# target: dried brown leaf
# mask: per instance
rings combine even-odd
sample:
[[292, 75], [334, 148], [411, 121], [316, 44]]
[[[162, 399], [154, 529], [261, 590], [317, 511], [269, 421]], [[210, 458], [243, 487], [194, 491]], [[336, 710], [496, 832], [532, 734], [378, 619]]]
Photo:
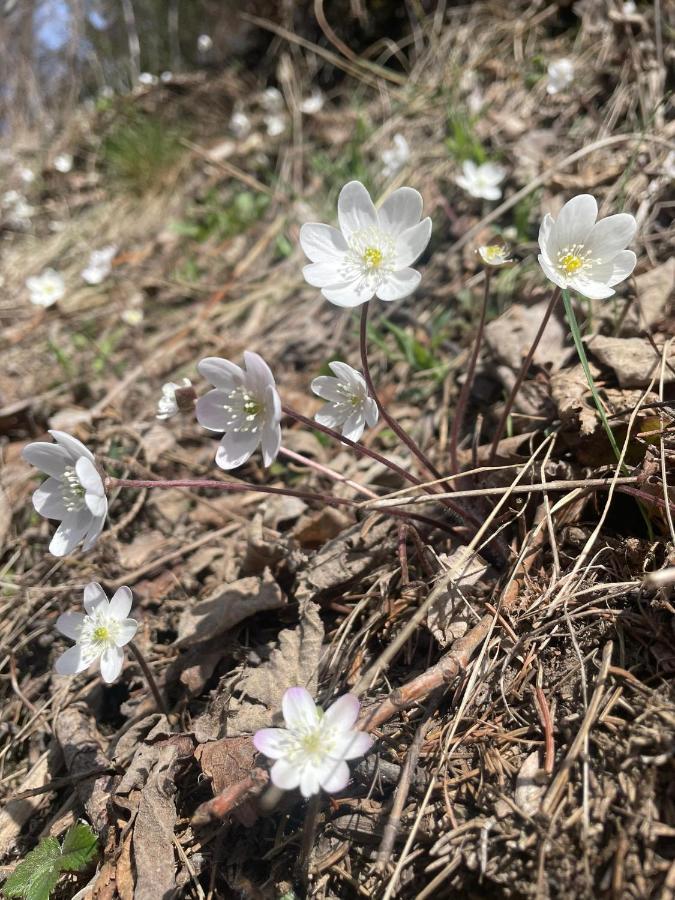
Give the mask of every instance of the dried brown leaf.
[[[585, 342], [595, 358], [614, 371], [621, 388], [638, 387], [647, 386], [658, 372], [661, 364], [661, 355], [648, 340], [636, 337], [630, 338], [621, 338], [596, 335]], [[675, 381], [675, 373], [666, 365], [664, 380], [667, 384]], [[671, 346], [667, 359], [672, 367], [675, 360], [675, 350]]]

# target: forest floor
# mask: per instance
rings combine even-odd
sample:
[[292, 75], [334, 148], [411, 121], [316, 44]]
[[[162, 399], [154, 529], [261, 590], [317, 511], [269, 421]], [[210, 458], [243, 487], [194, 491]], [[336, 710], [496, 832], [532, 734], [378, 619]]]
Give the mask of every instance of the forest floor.
[[[328, 28], [319, 45], [282, 32], [259, 67], [173, 79], [85, 109], [47, 154], [24, 149], [1, 163], [3, 184], [24, 192], [35, 211], [27, 228], [3, 211], [0, 392], [0, 849], [5, 876], [43, 838], [85, 818], [99, 834], [98, 866], [62, 877], [57, 896], [154, 900], [161, 897], [575, 897], [675, 898], [675, 611], [672, 594], [675, 542], [668, 488], [673, 451], [673, 190], [675, 130], [664, 81], [673, 30], [654, 3], [624, 13], [622, 3], [504, 4], [484, 0], [418, 21], [398, 45], [383, 41], [371, 56], [349, 52]], [[444, 486], [480, 494], [458, 498], [465, 520], [381, 466], [285, 418], [282, 446], [385, 498], [395, 493], [443, 527], [404, 528], [348, 485], [283, 455], [266, 471], [258, 454], [232, 475], [214, 466], [216, 440], [189, 416], [155, 419], [162, 383], [188, 377], [204, 392], [195, 363], [208, 355], [240, 362], [245, 348], [261, 353], [274, 371], [284, 403], [310, 418], [319, 407], [309, 382], [336, 358], [360, 368], [358, 312], [335, 308], [303, 280], [299, 228], [304, 221], [334, 222], [337, 193], [356, 177], [378, 197], [405, 183], [419, 189], [434, 226], [415, 295], [371, 309], [367, 351], [376, 386], [387, 409], [447, 475], [454, 411], [474, 343], [485, 282], [476, 246], [507, 236], [515, 262], [491, 277], [487, 328], [460, 442], [463, 477]], [[603, 215], [626, 210], [637, 217], [637, 269], [610, 300], [575, 303], [598, 389], [626, 461], [619, 467], [599, 421], [561, 309], [550, 320], [493, 461], [489, 451], [503, 404], [544, 313], [551, 289], [536, 261], [538, 223], [577, 193], [593, 193]], [[364, 502], [358, 510], [287, 497], [175, 489], [113, 490], [108, 523], [93, 550], [56, 559], [47, 550], [55, 525], [34, 513], [30, 498], [39, 481], [20, 451], [52, 427], [77, 435], [112, 476], [150, 479], [208, 478], [317, 491]], [[342, 793], [313, 802], [269, 789], [267, 761], [251, 746], [252, 731], [277, 720], [283, 689], [306, 684], [324, 706], [346, 691], [358, 692], [375, 743]], [[84, 584], [133, 588], [137, 640], [167, 699], [170, 717], [159, 714], [133, 657], [116, 685], [105, 686], [95, 667], [72, 679], [54, 674], [54, 661], [68, 644], [53, 627], [60, 612], [80, 609]], [[495, 160], [507, 169], [501, 202], [475, 201], [455, 183], [465, 158]], [[382, 419], [362, 440], [422, 480], [430, 477]], [[48, 267], [63, 274], [66, 296], [48, 310], [30, 306], [24, 280]], [[283, 94], [285, 131], [266, 134], [262, 73], [271, 72]], [[116, 244], [111, 277], [92, 287], [80, 277], [91, 249]], [[574, 58], [576, 77], [563, 93], [546, 92], [546, 66], [560, 56]], [[411, 156], [387, 178], [380, 155], [398, 133], [407, 139]], [[325, 106], [309, 116], [299, 106], [318, 83], [325, 89]], [[234, 109], [251, 118], [251, 133], [237, 138], [227, 124]], [[54, 172], [52, 158], [65, 150], [76, 158], [71, 173]], [[28, 187], [19, 182], [16, 159], [39, 173]]]

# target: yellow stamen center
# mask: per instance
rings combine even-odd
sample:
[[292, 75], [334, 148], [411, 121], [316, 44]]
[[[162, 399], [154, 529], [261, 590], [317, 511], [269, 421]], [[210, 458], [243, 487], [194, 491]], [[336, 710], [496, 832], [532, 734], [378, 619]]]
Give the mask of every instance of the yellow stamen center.
[[301, 744], [304, 751], [309, 754], [316, 754], [321, 752], [323, 743], [321, 733], [319, 730], [315, 730], [304, 735], [301, 739]]
[[375, 269], [379, 268], [383, 260], [383, 254], [380, 249], [372, 247], [367, 247], [363, 253], [363, 260], [369, 267]]
[[501, 259], [503, 254], [503, 248], [498, 245], [490, 245], [485, 248], [485, 255], [488, 261], [492, 262], [498, 259]]
[[584, 264], [584, 260], [574, 253], [568, 252], [560, 258], [559, 264], [566, 276], [571, 276], [580, 270]]
[[109, 639], [109, 629], [105, 626], [99, 626], [94, 629], [93, 635], [94, 640], [100, 642], [105, 641]]

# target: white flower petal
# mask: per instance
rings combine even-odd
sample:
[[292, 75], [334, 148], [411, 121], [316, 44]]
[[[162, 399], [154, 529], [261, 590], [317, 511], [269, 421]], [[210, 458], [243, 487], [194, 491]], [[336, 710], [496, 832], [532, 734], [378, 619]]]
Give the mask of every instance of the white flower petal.
[[344, 417], [336, 413], [335, 408], [331, 403], [327, 403], [315, 414], [314, 418], [317, 423], [326, 427], [334, 429], [338, 429], [342, 424], [344, 420]]
[[283, 758], [288, 750], [289, 739], [289, 734], [287, 730], [279, 728], [265, 728], [256, 732], [253, 737], [253, 743], [257, 750], [265, 755], [269, 758], [277, 760]]
[[416, 270], [409, 268], [404, 268], [390, 276], [377, 290], [377, 296], [384, 301], [392, 301], [404, 298], [414, 292], [421, 280], [421, 274]]
[[337, 759], [349, 760], [358, 758], [365, 755], [371, 748], [374, 742], [374, 738], [370, 735], [361, 731], [349, 731], [340, 735], [336, 738], [334, 746], [331, 751], [331, 756]]
[[588, 237], [595, 223], [597, 216], [597, 204], [595, 198], [588, 194], [581, 194], [570, 199], [562, 208], [551, 230], [548, 252], [549, 258], [553, 261], [560, 250], [579, 244], [583, 245]]
[[304, 687], [299, 686], [286, 689], [282, 699], [282, 709], [285, 722], [288, 728], [297, 728], [315, 726], [319, 720], [319, 715], [314, 701], [311, 695]]
[[352, 308], [362, 304], [370, 300], [375, 295], [375, 290], [358, 290], [360, 282], [357, 280], [338, 286], [332, 286], [329, 288], [324, 288], [320, 291], [324, 297], [335, 305], [346, 308]]
[[543, 255], [550, 260], [549, 255], [550, 237], [554, 222], [553, 217], [548, 213], [546, 213], [541, 223], [538, 238], [539, 247]]
[[425, 250], [430, 240], [432, 227], [431, 219], [427, 217], [423, 221], [400, 234], [396, 241], [396, 261], [395, 265], [397, 271], [412, 265]]
[[271, 769], [270, 774], [272, 782], [275, 786], [283, 790], [292, 790], [298, 787], [300, 782], [300, 771], [298, 766], [294, 765], [284, 758], [280, 758], [274, 764]]
[[351, 234], [356, 231], [378, 225], [378, 218], [376, 210], [368, 192], [362, 183], [355, 181], [351, 181], [342, 188], [338, 200], [338, 218], [340, 229], [347, 240]]
[[198, 423], [203, 427], [213, 431], [220, 432], [225, 430], [227, 420], [227, 416], [224, 408], [228, 402], [229, 393], [223, 390], [216, 389], [209, 392], [202, 397], [198, 399], [195, 410]]
[[216, 455], [216, 465], [225, 470], [230, 470], [243, 465], [257, 448], [260, 438], [256, 432], [237, 432], [231, 431], [223, 436], [219, 445]]
[[112, 683], [118, 678], [122, 670], [122, 666], [124, 657], [124, 651], [118, 647], [106, 647], [100, 658], [100, 669], [103, 680], [107, 683]]
[[[339, 382], [338, 379], [331, 376], [317, 376], [311, 383], [311, 389], [313, 393], [325, 400], [331, 402], [341, 402], [344, 398], [338, 387]], [[330, 365], [332, 369], [332, 364], [328, 364]]]
[[97, 496], [96, 494], [86, 493], [84, 498], [86, 506], [90, 513], [97, 519], [104, 518], [107, 512], [107, 501], [105, 497]]
[[56, 622], [56, 628], [59, 632], [67, 637], [77, 641], [79, 638], [80, 632], [85, 620], [84, 613], [67, 612], [60, 615]]
[[305, 223], [300, 229], [300, 244], [305, 255], [314, 263], [329, 263], [341, 260], [348, 249], [347, 242], [339, 230], [331, 226], [318, 223]]
[[540, 254], [538, 257], [538, 261], [546, 276], [555, 284], [559, 287], [564, 288], [567, 286], [567, 282], [557, 272], [544, 255]]
[[379, 418], [379, 412], [376, 401], [372, 397], [367, 397], [364, 402], [364, 413], [367, 425], [370, 427], [374, 427], [377, 423]]
[[409, 187], [401, 187], [388, 196], [378, 210], [378, 218], [381, 229], [393, 236], [397, 236], [406, 230], [418, 224], [422, 215], [423, 199], [418, 191]]
[[97, 612], [107, 612], [109, 607], [108, 599], [106, 594], [100, 584], [92, 582], [85, 586], [84, 591], [83, 604], [86, 611], [89, 616], [94, 617]]
[[303, 797], [308, 798], [318, 793], [320, 788], [319, 773], [313, 766], [306, 766], [301, 773], [299, 788]]
[[576, 276], [570, 279], [570, 287], [582, 295], [590, 299], [605, 299], [615, 294], [615, 291], [605, 283], [600, 281], [596, 281], [591, 277]]
[[351, 413], [346, 419], [342, 427], [342, 435], [346, 438], [354, 442], [359, 442], [365, 428], [365, 419], [362, 410], [358, 409]]
[[49, 546], [50, 553], [58, 558], [70, 553], [83, 539], [91, 523], [91, 514], [86, 507], [75, 513], [68, 513], [59, 526], [53, 536]]
[[210, 357], [201, 360], [197, 365], [197, 369], [204, 378], [215, 387], [228, 393], [244, 383], [245, 377], [244, 373], [241, 368], [228, 360], [215, 357]]
[[485, 185], [481, 188], [480, 197], [487, 200], [496, 200], [500, 199], [502, 195], [502, 191], [498, 186], [494, 185]]
[[123, 647], [131, 641], [135, 635], [138, 629], [138, 624], [136, 620], [128, 618], [120, 622], [115, 638], [115, 643], [118, 648]]
[[68, 514], [61, 493], [61, 484], [56, 478], [48, 478], [32, 495], [33, 506], [39, 514], [47, 518], [62, 520]]
[[115, 619], [122, 620], [127, 617], [131, 609], [133, 601], [133, 596], [132, 592], [128, 586], [122, 586], [115, 592], [110, 601], [109, 606], [109, 612]]
[[595, 224], [586, 242], [586, 249], [590, 251], [591, 257], [606, 260], [611, 258], [624, 249], [633, 240], [637, 227], [636, 219], [630, 214], [617, 214], [602, 219]]
[[85, 457], [80, 457], [75, 464], [75, 471], [80, 482], [87, 492], [99, 497], [104, 497], [104, 486], [100, 475], [93, 462], [89, 459]]
[[66, 676], [73, 675], [85, 670], [90, 664], [91, 660], [88, 658], [83, 658], [82, 653], [81, 646], [77, 644], [63, 653], [55, 662], [55, 670], [57, 674]]
[[356, 393], [366, 391], [366, 384], [362, 374], [345, 363], [340, 361], [331, 361], [328, 365], [340, 382], [347, 385]]
[[608, 286], [613, 286], [623, 281], [631, 275], [636, 265], [637, 258], [634, 252], [629, 250], [624, 250], [617, 254], [612, 261], [612, 271], [608, 281]]
[[335, 793], [344, 789], [348, 784], [350, 775], [347, 763], [341, 760], [327, 760], [322, 766], [319, 775], [320, 785], [327, 793]]
[[[105, 524], [105, 515], [100, 516], [94, 516], [88, 529], [83, 539], [82, 550], [85, 552], [93, 547], [101, 532]], [[106, 502], [106, 513], [107, 511], [107, 500]]]
[[347, 731], [351, 729], [357, 721], [360, 709], [360, 701], [355, 695], [348, 693], [338, 698], [325, 712], [324, 719], [326, 722], [342, 731]]
[[255, 395], [262, 398], [265, 394], [266, 390], [268, 386], [275, 386], [274, 376], [269, 367], [259, 354], [249, 351], [244, 351], [244, 358], [246, 369], [246, 384], [249, 390]]
[[277, 421], [273, 422], [265, 422], [262, 429], [261, 446], [263, 457], [263, 463], [265, 467], [269, 467], [277, 457], [281, 444], [281, 429]]
[[315, 287], [330, 287], [341, 283], [343, 279], [338, 269], [342, 263], [344, 258], [344, 253], [341, 257], [335, 257], [335, 259], [329, 262], [321, 262], [311, 263], [303, 267], [303, 275], [307, 283]]
[[89, 449], [81, 442], [67, 433], [56, 430], [50, 430], [49, 433], [57, 443], [65, 449], [69, 454], [75, 463], [80, 457], [84, 457], [93, 463], [95, 458]]
[[61, 478], [66, 467], [72, 463], [70, 455], [60, 446], [46, 442], [33, 442], [24, 447], [21, 454], [23, 459], [43, 472], [55, 478]]

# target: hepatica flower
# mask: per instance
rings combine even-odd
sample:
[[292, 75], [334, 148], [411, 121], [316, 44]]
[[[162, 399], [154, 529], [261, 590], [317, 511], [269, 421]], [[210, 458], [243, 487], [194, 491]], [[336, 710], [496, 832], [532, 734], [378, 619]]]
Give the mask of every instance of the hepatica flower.
[[27, 445], [22, 452], [22, 458], [50, 476], [34, 493], [32, 500], [36, 511], [46, 518], [60, 520], [60, 524], [52, 539], [49, 549], [53, 555], [59, 557], [67, 555], [82, 541], [84, 552], [94, 545], [104, 525], [108, 507], [102, 478], [96, 467], [94, 455], [78, 440], [64, 432], [53, 430], [49, 432], [57, 443], [35, 442]]
[[179, 384], [173, 382], [165, 383], [162, 388], [162, 395], [158, 402], [156, 418], [160, 420], [166, 420], [174, 416], [180, 411], [187, 411], [193, 408], [196, 396], [189, 378], [183, 378]]
[[112, 268], [112, 262], [116, 254], [118, 249], [116, 245], [108, 245], [100, 249], [93, 251], [90, 255], [87, 266], [81, 273], [83, 279], [90, 285], [97, 285], [101, 283], [110, 275]]
[[463, 173], [456, 178], [456, 183], [474, 197], [489, 200], [497, 200], [501, 198], [502, 192], [499, 186], [504, 179], [506, 172], [502, 167], [492, 162], [488, 162], [478, 165], [470, 159], [463, 162]]
[[284, 790], [299, 788], [304, 797], [310, 797], [322, 788], [330, 794], [345, 789], [349, 779], [349, 768], [346, 761], [362, 756], [372, 747], [373, 737], [353, 728], [358, 717], [360, 704], [356, 696], [348, 694], [344, 695], [325, 711], [317, 707], [308, 691], [301, 687], [293, 687], [284, 692], [282, 703], [285, 728], [265, 728], [254, 734], [253, 743], [258, 750], [274, 761], [271, 771], [272, 784]]
[[509, 250], [507, 246], [502, 244], [493, 244], [489, 245], [479, 246], [478, 252], [484, 264], [493, 267], [497, 267], [513, 262], [509, 255]]
[[31, 303], [44, 308], [51, 306], [63, 297], [65, 293], [65, 284], [61, 275], [51, 268], [47, 268], [38, 276], [29, 277], [26, 281], [26, 286], [28, 289]]
[[336, 377], [326, 376], [319, 376], [312, 381], [311, 388], [316, 395], [327, 401], [319, 412], [315, 413], [315, 420], [321, 424], [334, 429], [340, 428], [344, 437], [356, 442], [360, 439], [366, 426], [373, 427], [378, 421], [378, 409], [374, 399], [370, 397], [365, 380], [362, 374], [343, 362], [336, 361], [328, 364]]
[[277, 456], [281, 441], [281, 403], [272, 372], [262, 358], [254, 352], [244, 351], [245, 370], [228, 360], [212, 357], [201, 360], [198, 366], [199, 372], [216, 388], [198, 400], [196, 408], [197, 421], [210, 431], [225, 432], [216, 455], [216, 464], [226, 470], [233, 469], [246, 462], [258, 446], [262, 447], [264, 465], [269, 466]]
[[319, 288], [326, 299], [341, 307], [354, 307], [369, 301], [375, 295], [383, 301], [394, 301], [410, 295], [421, 281], [421, 274], [411, 267], [426, 248], [431, 234], [431, 218], [420, 221], [423, 203], [421, 195], [414, 189], [407, 187], [400, 188], [389, 195], [380, 208], [376, 209], [366, 188], [359, 181], [351, 181], [341, 189], [338, 201], [339, 230], [325, 224], [307, 223], [301, 227], [300, 244], [312, 263], [304, 267], [303, 274], [308, 283]]
[[96, 661], [100, 661], [100, 669], [103, 680], [107, 683], [115, 681], [122, 669], [124, 654], [123, 647], [133, 639], [138, 627], [137, 621], [128, 617], [133, 599], [131, 590], [125, 586], [119, 588], [110, 601], [99, 584], [91, 583], [84, 588], [84, 606], [86, 614], [69, 612], [60, 615], [56, 623], [57, 630], [77, 643], [58, 658], [55, 664], [56, 672], [61, 675], [74, 675], [84, 670]]
[[561, 92], [571, 85], [574, 77], [574, 64], [569, 58], [561, 58], [550, 63], [547, 70], [548, 81], [546, 91], [552, 95]]
[[537, 258], [546, 276], [555, 284], [564, 289], [571, 288], [590, 299], [602, 299], [614, 295], [613, 286], [625, 280], [632, 272], [636, 264], [635, 252], [625, 249], [633, 238], [637, 227], [635, 218], [628, 214], [616, 214], [596, 222], [598, 209], [596, 201], [591, 195], [583, 194], [570, 199], [563, 207], [557, 219], [547, 213], [541, 225], [538, 239], [541, 252]]

